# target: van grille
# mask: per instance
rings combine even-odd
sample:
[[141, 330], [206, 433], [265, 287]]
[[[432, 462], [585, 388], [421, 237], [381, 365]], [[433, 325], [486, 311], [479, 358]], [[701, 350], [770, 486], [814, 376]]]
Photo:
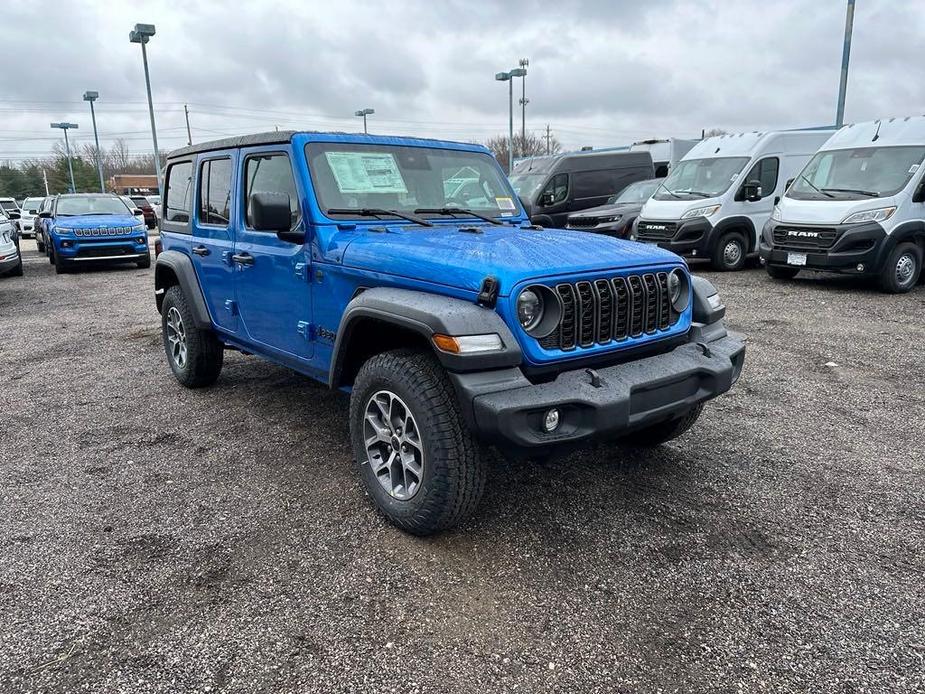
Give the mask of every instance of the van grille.
[[785, 249], [810, 250], [831, 248], [838, 236], [838, 232], [835, 228], [815, 227], [776, 226], [773, 231], [774, 241], [775, 246]]
[[636, 232], [639, 239], [646, 240], [668, 240], [672, 239], [677, 231], [677, 224], [673, 222], [659, 222], [638, 220]]
[[668, 287], [668, 273], [658, 272], [569, 283], [557, 284], [554, 289], [561, 302], [562, 314], [559, 324], [549, 336], [539, 339], [539, 345], [545, 349], [570, 350], [634, 338], [667, 330], [678, 321], [679, 315], [671, 309]]

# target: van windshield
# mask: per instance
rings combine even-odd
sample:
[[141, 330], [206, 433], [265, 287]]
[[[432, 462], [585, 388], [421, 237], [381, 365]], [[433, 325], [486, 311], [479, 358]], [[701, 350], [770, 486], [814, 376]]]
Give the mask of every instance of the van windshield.
[[424, 216], [438, 215], [445, 208], [461, 208], [489, 217], [514, 216], [521, 210], [513, 192], [496, 161], [487, 153], [427, 147], [349, 143], [312, 142], [306, 145], [306, 156], [318, 201], [323, 212], [337, 218], [374, 216], [371, 211], [394, 211], [413, 214], [419, 209]]
[[653, 197], [657, 200], [704, 198], [715, 197], [725, 192], [736, 179], [749, 160], [749, 157], [723, 157], [715, 158], [684, 160], [678, 163]]
[[543, 184], [547, 177], [547, 173], [534, 173], [516, 174], [510, 176], [510, 182], [516, 193], [524, 200], [532, 200], [540, 188]]
[[921, 165], [925, 156], [925, 146], [888, 146], [822, 151], [818, 152], [796, 178], [786, 194], [789, 198], [806, 200], [843, 199], [865, 199], [873, 197], [888, 197], [901, 191]]

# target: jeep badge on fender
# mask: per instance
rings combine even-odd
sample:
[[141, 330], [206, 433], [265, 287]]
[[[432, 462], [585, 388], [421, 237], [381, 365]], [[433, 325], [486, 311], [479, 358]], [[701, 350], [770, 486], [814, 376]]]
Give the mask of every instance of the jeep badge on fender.
[[485, 446], [537, 454], [598, 441], [630, 440], [634, 445], [655, 445], [677, 437], [695, 423], [706, 401], [732, 388], [744, 365], [745, 343], [724, 327], [725, 308], [711, 283], [691, 276], [684, 261], [669, 251], [598, 234], [582, 234], [532, 225], [495, 159], [483, 146], [421, 139], [301, 132], [272, 132], [198, 144], [171, 152], [166, 165], [161, 234], [163, 249], [156, 259], [155, 290], [168, 365], [183, 386], [204, 387], [218, 380], [226, 348], [257, 355], [350, 393], [350, 433], [359, 477], [376, 506], [394, 524], [412, 534], [430, 534], [457, 524], [476, 508], [486, 483]]

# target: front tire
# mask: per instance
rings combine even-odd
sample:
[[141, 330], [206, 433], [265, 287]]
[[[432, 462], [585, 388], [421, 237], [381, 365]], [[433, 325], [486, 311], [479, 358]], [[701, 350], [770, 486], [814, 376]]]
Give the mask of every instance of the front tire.
[[137, 267], [141, 269], [145, 269], [150, 268], [151, 264], [150, 252], [141, 260], [137, 262]]
[[884, 292], [891, 293], [906, 293], [916, 286], [921, 274], [923, 257], [921, 248], [914, 243], [906, 242], [897, 245], [889, 255], [880, 274], [880, 285]]
[[664, 422], [661, 422], [633, 432], [622, 439], [623, 443], [640, 447], [653, 447], [674, 439], [687, 431], [695, 424], [703, 409], [702, 402], [690, 408], [679, 416]]
[[713, 269], [720, 271], [737, 271], [743, 269], [746, 263], [747, 245], [744, 237], [739, 232], [728, 232], [721, 237], [712, 252], [711, 263]]
[[163, 342], [169, 365], [178, 381], [187, 388], [198, 388], [212, 385], [218, 378], [222, 368], [224, 351], [222, 344], [211, 330], [203, 330], [196, 327], [192, 312], [180, 287], [175, 285], [169, 288], [165, 294], [161, 309], [162, 313], [162, 330]]
[[799, 272], [799, 268], [766, 265], [766, 269], [767, 273], [771, 278], [781, 280], [787, 280], [795, 278]]
[[350, 403], [350, 425], [352, 442], [361, 480], [378, 508], [388, 520], [401, 529], [414, 535], [429, 535], [457, 525], [477, 508], [485, 487], [486, 465], [477, 442], [463, 420], [452, 385], [437, 361], [429, 354], [411, 350], [395, 350], [373, 356], [361, 368], [353, 386]]
[[36, 240], [37, 250], [40, 254], [45, 252], [45, 245], [38, 234], [36, 234]]
[[23, 263], [21, 253], [20, 254], [18, 263], [16, 267], [8, 273], [11, 276], [18, 277], [22, 277], [24, 273], [23, 272]]
[[68, 272], [69, 268], [66, 261], [62, 259], [58, 253], [54, 252], [53, 253], [50, 259], [51, 263], [55, 266], [55, 270], [56, 274], [64, 274]]

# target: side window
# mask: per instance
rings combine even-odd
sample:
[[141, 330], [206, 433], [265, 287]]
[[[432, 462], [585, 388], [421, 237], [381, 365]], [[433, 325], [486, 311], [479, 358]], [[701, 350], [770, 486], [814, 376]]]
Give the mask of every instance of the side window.
[[549, 182], [544, 190], [544, 194], [551, 193], [553, 196], [553, 204], [561, 203], [566, 200], [568, 193], [568, 174], [561, 173], [554, 176]]
[[188, 222], [191, 210], [191, 187], [193, 166], [192, 162], [179, 162], [168, 167], [164, 201], [165, 221], [172, 222]]
[[262, 192], [286, 193], [289, 197], [291, 220], [291, 225], [295, 226], [300, 217], [298, 196], [289, 159], [286, 154], [262, 154], [247, 157], [244, 164], [245, 188], [245, 203], [246, 227], [253, 228], [253, 220], [250, 203], [252, 194]]
[[777, 184], [779, 167], [779, 160], [775, 157], [769, 157], [757, 162], [746, 177], [743, 183], [757, 179], [760, 183], [762, 198], [773, 194]]
[[203, 161], [200, 167], [199, 192], [198, 208], [199, 222], [205, 224], [228, 226], [230, 219], [230, 204], [232, 167], [230, 158], [222, 158]]

